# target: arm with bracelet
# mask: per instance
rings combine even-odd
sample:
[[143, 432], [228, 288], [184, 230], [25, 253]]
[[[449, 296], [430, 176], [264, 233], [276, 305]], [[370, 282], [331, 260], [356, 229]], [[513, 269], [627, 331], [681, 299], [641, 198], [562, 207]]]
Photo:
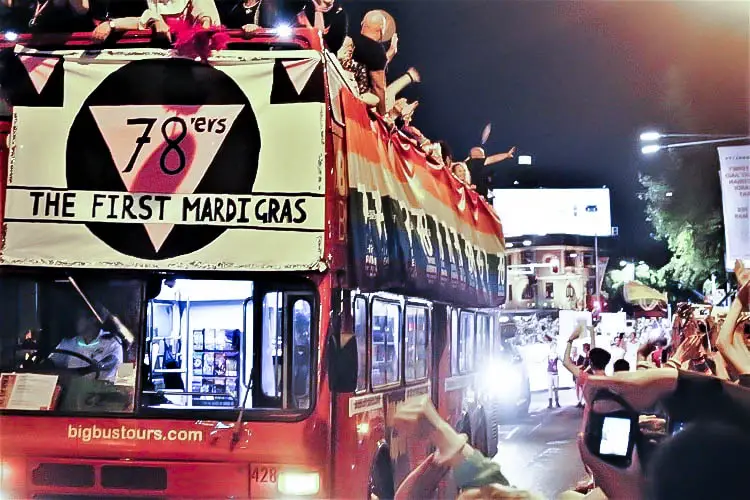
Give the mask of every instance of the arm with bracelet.
[[739, 293], [737, 298], [733, 301], [725, 320], [720, 330], [716, 343], [717, 348], [724, 359], [733, 366], [735, 370], [740, 376], [740, 383], [746, 386], [750, 378], [750, 354], [744, 342], [743, 332], [738, 331], [739, 321], [746, 306], [743, 300], [746, 297], [748, 284], [745, 284], [742, 288], [745, 293]]
[[[418, 479], [414, 476], [425, 474], [430, 470], [452, 468], [457, 486], [461, 489], [480, 488], [492, 485], [508, 486], [509, 482], [501, 472], [500, 466], [467, 444], [467, 436], [457, 432], [439, 416], [429, 397], [413, 398], [401, 405], [395, 417], [394, 424], [398, 432], [417, 439], [429, 439], [437, 450], [427, 459], [427, 463], [417, 468], [403, 484], [413, 488]], [[396, 495], [400, 498], [407, 498], [412, 495]], [[423, 492], [430, 489], [422, 487], [418, 490]], [[416, 489], [412, 489], [412, 493], [416, 494]]]

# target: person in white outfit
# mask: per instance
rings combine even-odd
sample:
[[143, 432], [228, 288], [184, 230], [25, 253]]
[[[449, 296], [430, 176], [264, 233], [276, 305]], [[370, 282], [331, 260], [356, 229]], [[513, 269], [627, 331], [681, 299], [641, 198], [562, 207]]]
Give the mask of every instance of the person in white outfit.
[[552, 409], [553, 396], [557, 408], [560, 408], [558, 392], [559, 388], [559, 377], [558, 364], [560, 360], [560, 357], [557, 351], [556, 343], [553, 341], [550, 346], [550, 351], [548, 355], [548, 397], [549, 403], [547, 408]]

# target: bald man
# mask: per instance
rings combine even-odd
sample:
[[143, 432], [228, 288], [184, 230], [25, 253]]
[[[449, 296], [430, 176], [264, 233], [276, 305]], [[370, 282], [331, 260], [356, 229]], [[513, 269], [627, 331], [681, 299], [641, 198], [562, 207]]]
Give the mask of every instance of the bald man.
[[470, 150], [470, 156], [465, 161], [468, 167], [471, 177], [474, 181], [477, 193], [486, 198], [488, 197], [491, 180], [487, 167], [491, 165], [514, 157], [516, 151], [516, 147], [511, 148], [508, 152], [495, 154], [488, 157], [482, 147], [475, 147]]
[[379, 99], [375, 109], [384, 116], [387, 110], [386, 101], [386, 82], [385, 71], [389, 61], [389, 55], [382, 44], [388, 30], [388, 19], [381, 11], [370, 11], [363, 17], [360, 34], [352, 37], [354, 48], [352, 56], [353, 65], [352, 70], [355, 76], [361, 94], [371, 93]]

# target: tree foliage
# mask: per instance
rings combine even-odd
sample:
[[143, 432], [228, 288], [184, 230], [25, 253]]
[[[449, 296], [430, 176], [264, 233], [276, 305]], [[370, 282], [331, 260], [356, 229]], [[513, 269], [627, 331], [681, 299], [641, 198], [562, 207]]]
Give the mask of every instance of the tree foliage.
[[[713, 273], [720, 275], [723, 267], [724, 251], [723, 225], [718, 158], [715, 147], [674, 148], [660, 155], [650, 164], [649, 172], [640, 174], [639, 180], [644, 189], [638, 196], [645, 202], [646, 216], [654, 228], [653, 237], [665, 242], [672, 256], [668, 264], [658, 271], [660, 278], [677, 282], [696, 289]], [[669, 73], [666, 105], [678, 130], [702, 133], [697, 122], [690, 114], [689, 100], [685, 97], [684, 82], [676, 72]]]

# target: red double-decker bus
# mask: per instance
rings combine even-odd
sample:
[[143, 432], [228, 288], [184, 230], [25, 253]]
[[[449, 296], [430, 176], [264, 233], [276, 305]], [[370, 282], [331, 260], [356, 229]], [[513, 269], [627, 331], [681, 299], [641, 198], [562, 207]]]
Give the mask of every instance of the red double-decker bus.
[[391, 497], [400, 481], [429, 450], [429, 444], [397, 433], [390, 424], [401, 401], [429, 393], [443, 415], [485, 453], [495, 451], [497, 420], [476, 379], [501, 341], [496, 308], [504, 301], [505, 265], [502, 226], [491, 208], [397, 131], [390, 130], [357, 99], [335, 57], [322, 50], [316, 32], [300, 30], [284, 37], [273, 31], [259, 32], [249, 39], [232, 32], [228, 47], [204, 62], [175, 56], [169, 49], [150, 47], [150, 34], [130, 33], [105, 46], [93, 46], [85, 36], [26, 38], [4, 41], [2, 87], [10, 107], [2, 122], [2, 243], [0, 254], [0, 489], [4, 498], [166, 498]]

